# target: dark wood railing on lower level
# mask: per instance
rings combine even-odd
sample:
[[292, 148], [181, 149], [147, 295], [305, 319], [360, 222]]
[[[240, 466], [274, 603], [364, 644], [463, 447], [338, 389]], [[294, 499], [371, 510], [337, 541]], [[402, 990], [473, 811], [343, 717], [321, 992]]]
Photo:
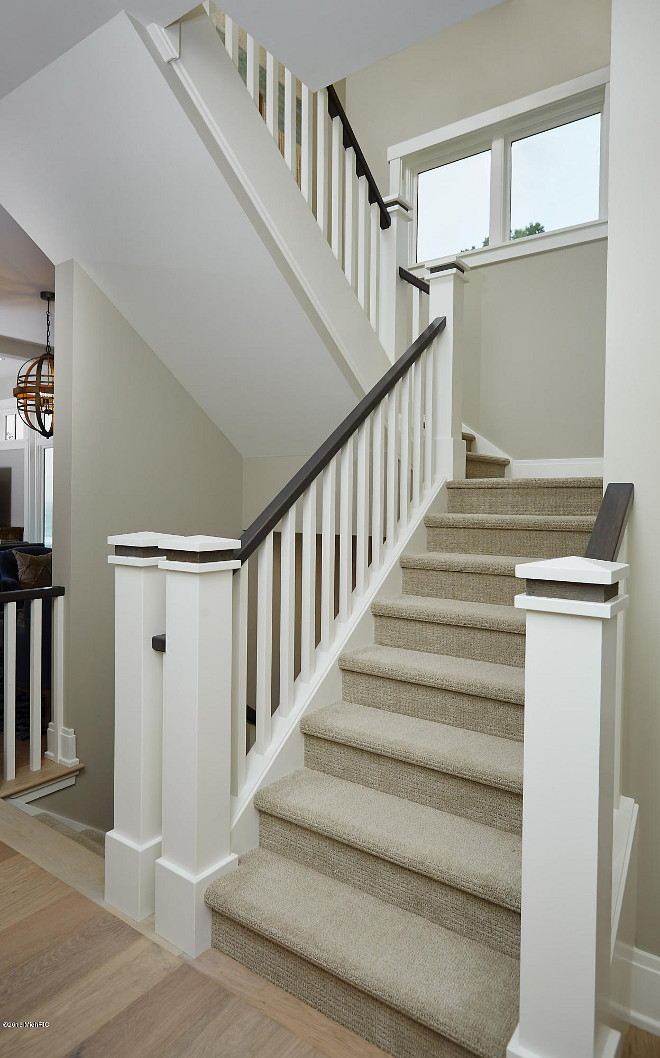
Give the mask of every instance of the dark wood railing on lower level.
[[585, 554], [586, 558], [615, 562], [618, 556], [633, 502], [634, 486], [630, 483], [611, 483], [607, 486]]

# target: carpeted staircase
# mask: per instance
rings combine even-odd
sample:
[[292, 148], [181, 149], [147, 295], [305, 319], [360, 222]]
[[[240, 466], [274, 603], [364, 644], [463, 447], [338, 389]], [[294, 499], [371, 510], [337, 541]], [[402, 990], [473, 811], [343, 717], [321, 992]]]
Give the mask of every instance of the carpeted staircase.
[[602, 497], [600, 479], [513, 480], [502, 477], [451, 482], [448, 487], [448, 514], [427, 516], [427, 552], [402, 556], [403, 595], [374, 602], [375, 643], [342, 656], [343, 701], [304, 717], [305, 768], [262, 790], [254, 800], [260, 814], [260, 847], [245, 856], [237, 870], [215, 883], [205, 896], [214, 913], [213, 944], [220, 949], [398, 1058], [502, 1058], [517, 1021], [520, 886], [525, 617], [511, 603], [523, 586], [513, 575], [517, 560], [583, 553]]

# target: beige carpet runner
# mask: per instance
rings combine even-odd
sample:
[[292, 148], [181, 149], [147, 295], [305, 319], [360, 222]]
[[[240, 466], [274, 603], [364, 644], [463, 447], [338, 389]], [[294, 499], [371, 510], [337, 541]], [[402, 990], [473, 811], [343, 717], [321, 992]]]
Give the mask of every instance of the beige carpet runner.
[[[260, 846], [243, 858], [237, 870], [214, 884], [205, 896], [213, 911], [213, 945], [398, 1058], [503, 1058], [517, 1020], [520, 887], [525, 620], [512, 601], [524, 587], [513, 575], [517, 560], [583, 553], [603, 494], [600, 479], [519, 480], [472, 477], [448, 485], [448, 514], [427, 516], [427, 552], [402, 556], [403, 594], [374, 603], [375, 643], [342, 656], [343, 701], [308, 715], [301, 724], [305, 742], [305, 768], [261, 791], [254, 800], [260, 815]], [[504, 472], [505, 461], [468, 459], [468, 474]]]

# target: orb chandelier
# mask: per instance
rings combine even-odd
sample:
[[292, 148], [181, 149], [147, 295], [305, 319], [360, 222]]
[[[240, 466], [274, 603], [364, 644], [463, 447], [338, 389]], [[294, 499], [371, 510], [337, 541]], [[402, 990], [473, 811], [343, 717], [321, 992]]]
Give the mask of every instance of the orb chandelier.
[[13, 393], [17, 400], [17, 410], [25, 425], [46, 437], [53, 436], [54, 406], [54, 358], [50, 343], [50, 305], [56, 296], [50, 291], [42, 291], [39, 296], [47, 302], [46, 323], [46, 348], [44, 353], [37, 358], [27, 361], [21, 366]]

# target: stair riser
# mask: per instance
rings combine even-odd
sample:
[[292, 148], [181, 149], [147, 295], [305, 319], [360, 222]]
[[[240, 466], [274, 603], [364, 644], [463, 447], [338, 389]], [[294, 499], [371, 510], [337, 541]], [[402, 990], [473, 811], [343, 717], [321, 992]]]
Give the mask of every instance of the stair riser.
[[382, 616], [374, 616], [375, 642], [381, 645], [474, 659], [489, 662], [523, 667], [525, 660], [525, 634], [494, 629], [477, 628]]
[[602, 491], [597, 488], [537, 488], [496, 488], [491, 490], [483, 488], [454, 488], [448, 487], [448, 513], [482, 514], [571, 516], [569, 515], [597, 515], [602, 499]]
[[505, 466], [486, 462], [482, 462], [477, 459], [466, 460], [466, 479], [501, 478], [505, 478]]
[[342, 696], [345, 701], [476, 731], [522, 741], [523, 733], [524, 712], [521, 705], [496, 700], [413, 683], [344, 670], [342, 674]]
[[305, 766], [403, 798], [511, 832], [520, 833], [522, 826], [522, 794], [498, 788], [405, 761], [374, 754], [356, 747], [305, 735]]
[[520, 916], [516, 912], [372, 854], [336, 839], [320, 834], [291, 822], [260, 812], [260, 845], [333, 878], [361, 889], [382, 900], [395, 905], [513, 957], [519, 956], [520, 932]]
[[524, 591], [524, 582], [512, 576], [506, 576], [468, 572], [402, 567], [402, 593], [418, 596], [451, 599], [507, 605], [513, 605], [514, 596]]
[[438, 527], [432, 526], [427, 528], [427, 550], [432, 551], [473, 554], [513, 555], [535, 559], [569, 556], [583, 556], [591, 533], [575, 531], [555, 531], [506, 528]]
[[212, 945], [259, 975], [287, 991], [396, 1058], [474, 1058], [474, 1054], [388, 1006], [345, 981], [225, 916], [213, 912]]

